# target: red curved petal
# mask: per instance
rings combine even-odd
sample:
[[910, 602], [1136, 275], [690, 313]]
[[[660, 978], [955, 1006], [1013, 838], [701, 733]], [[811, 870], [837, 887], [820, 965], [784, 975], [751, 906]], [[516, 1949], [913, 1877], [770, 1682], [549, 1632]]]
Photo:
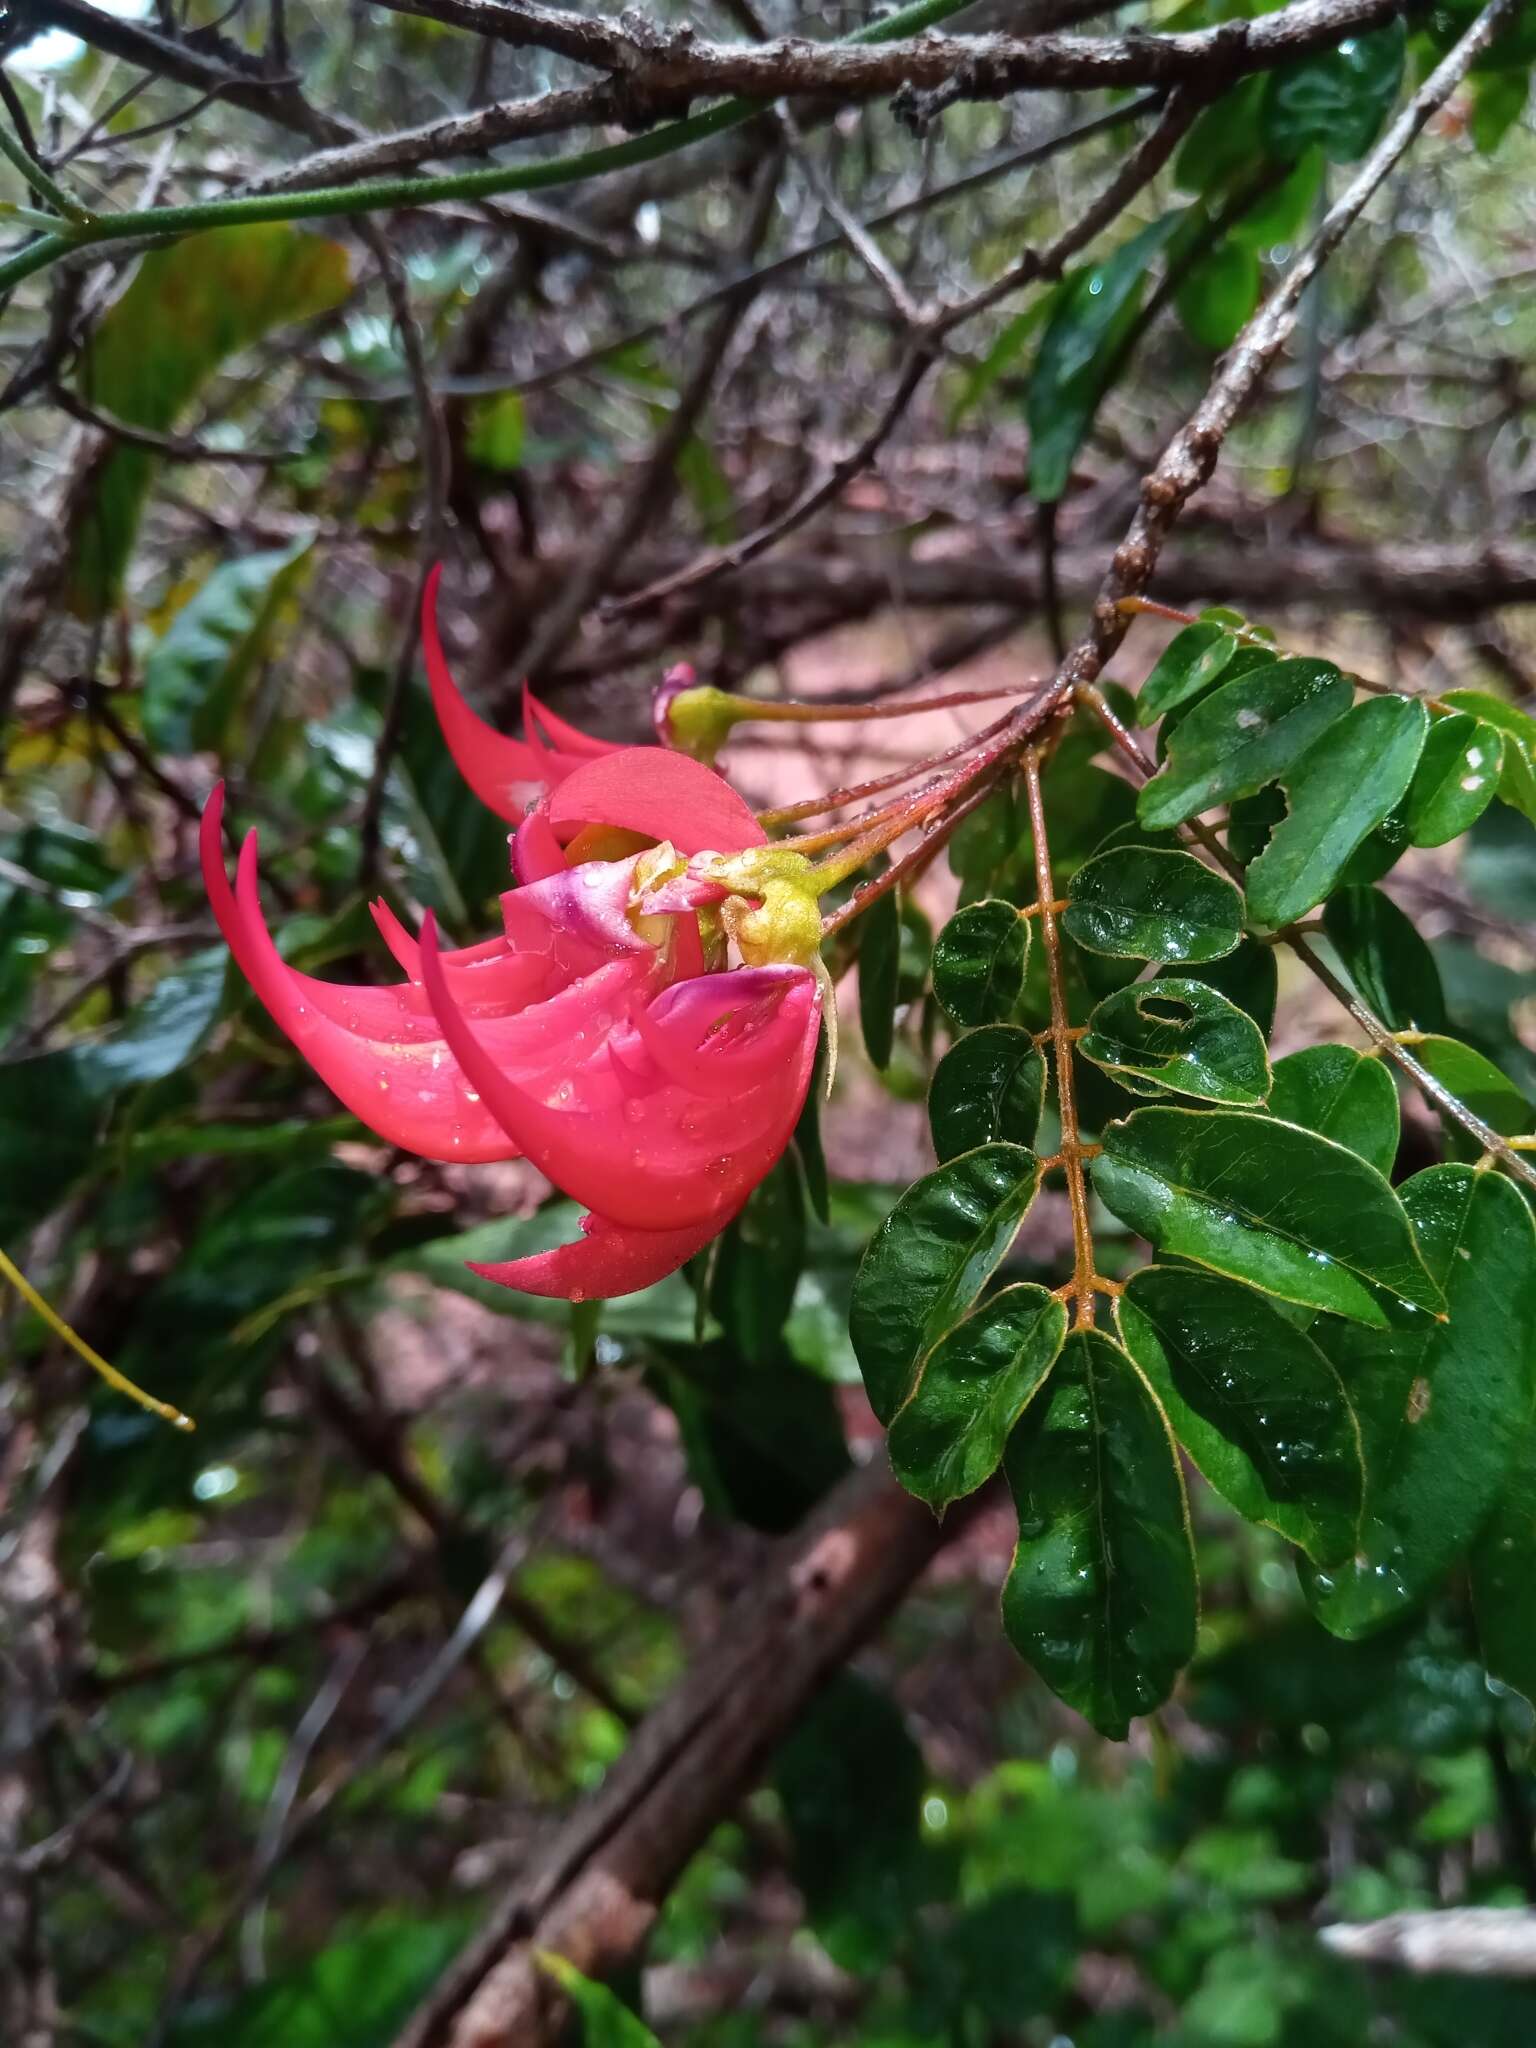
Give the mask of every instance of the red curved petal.
[[608, 742], [587, 734], [563, 719], [538, 701], [525, 681], [523, 688], [524, 726], [531, 739], [540, 732], [557, 751], [584, 757], [597, 757], [621, 750], [620, 743]]
[[587, 1214], [580, 1223], [583, 1235], [573, 1242], [517, 1260], [492, 1263], [470, 1263], [470, 1270], [489, 1280], [535, 1295], [574, 1301], [613, 1298], [638, 1291], [666, 1277], [707, 1245], [730, 1217], [666, 1232], [621, 1227], [596, 1214]]
[[549, 783], [548, 752], [501, 734], [477, 714], [462, 697], [450, 673], [438, 633], [436, 603], [441, 571], [437, 564], [429, 575], [423, 596], [422, 619], [423, 650], [436, 717], [448, 750], [468, 786], [492, 811], [514, 825], [520, 822], [530, 804]]
[[766, 834], [743, 799], [717, 774], [689, 756], [657, 748], [627, 748], [577, 765], [552, 793], [549, 806], [550, 822], [559, 837], [568, 838], [584, 825], [602, 824], [640, 832], [653, 839], [670, 841], [684, 856], [710, 851], [729, 853], [766, 843]]
[[[504, 934], [441, 955], [445, 970], [460, 999], [484, 1014], [510, 1014], [555, 992], [551, 964], [542, 953], [524, 957], [513, 950]], [[430, 1007], [420, 986], [420, 948], [382, 898], [370, 905], [371, 914], [393, 958], [411, 980], [411, 988], [395, 991], [412, 1010], [430, 1016]]]
[[[753, 969], [754, 996], [761, 1010], [757, 1029], [773, 1040], [772, 1078], [729, 1096], [703, 1096], [663, 1074], [633, 1033], [614, 1033], [587, 1061], [563, 1074], [550, 1089], [531, 1091], [499, 1065], [485, 1040], [456, 1005], [436, 953], [434, 925], [429, 916], [422, 933], [423, 979], [449, 1045], [473, 1084], [523, 1151], [558, 1187], [613, 1222], [643, 1229], [673, 1230], [706, 1223], [717, 1230], [776, 1161], [789, 1141], [808, 1084], [819, 1023], [819, 991], [811, 975], [800, 969]], [[784, 993], [770, 1006], [761, 995], [762, 980], [784, 975]]]

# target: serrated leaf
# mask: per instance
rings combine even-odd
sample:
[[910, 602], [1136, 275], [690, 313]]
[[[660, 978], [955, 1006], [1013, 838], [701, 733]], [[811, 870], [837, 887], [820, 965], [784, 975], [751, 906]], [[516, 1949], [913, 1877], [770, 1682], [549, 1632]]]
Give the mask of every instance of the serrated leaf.
[[1405, 914], [1378, 889], [1355, 884], [1332, 895], [1323, 909], [1323, 929], [1345, 973], [1369, 1009], [1393, 1030], [1442, 1031], [1447, 1018], [1439, 973], [1429, 948]]
[[1032, 1401], [1009, 1443], [1003, 1464], [1019, 1518], [1019, 1539], [1001, 1602], [1009, 1641], [1054, 1691], [1108, 1737], [1123, 1739], [1131, 1719], [1158, 1706], [1194, 1650], [1198, 1593], [1183, 1483], [1167, 1419], [1143, 1376], [1119, 1346], [1095, 1330], [1071, 1332], [1043, 1395]]
[[1030, 1033], [1014, 1025], [985, 1026], [960, 1038], [938, 1063], [930, 1088], [928, 1110], [935, 1151], [942, 1162], [995, 1139], [1027, 1146], [1033, 1143], [1043, 1104], [1045, 1065]]
[[[225, 228], [144, 255], [132, 283], [97, 325], [81, 356], [80, 396], [117, 418], [156, 432], [170, 432], [211, 375], [228, 357], [285, 324], [311, 317], [340, 303], [350, 289], [350, 263], [345, 246], [280, 222]], [[159, 459], [141, 448], [118, 447], [106, 462], [82, 532], [71, 584], [71, 602], [85, 614], [99, 613], [113, 602], [132, 548], [141, 508]]]
[[889, 1064], [894, 1044], [894, 1015], [897, 1000], [901, 949], [901, 920], [894, 890], [889, 890], [865, 911], [859, 921], [858, 990], [860, 1020], [865, 1048], [873, 1066], [882, 1070]]
[[145, 659], [143, 683], [142, 717], [145, 736], [156, 749], [173, 754], [224, 750], [247, 683], [265, 655], [287, 602], [305, 573], [314, 540], [306, 536], [283, 548], [240, 557], [217, 568], [177, 613]]
[[1141, 790], [1137, 813], [1144, 826], [1175, 826], [1217, 804], [1251, 794], [1281, 775], [1350, 707], [1351, 685], [1331, 662], [1299, 658], [1265, 664], [1216, 688], [1192, 708], [1168, 739], [1168, 765]]
[[1185, 963], [1216, 959], [1235, 950], [1243, 933], [1243, 897], [1236, 887], [1187, 852], [1123, 846], [1093, 857], [1074, 876], [1062, 922], [1070, 938], [1092, 951], [1111, 955]]
[[1503, 1136], [1523, 1135], [1532, 1129], [1533, 1107], [1516, 1085], [1500, 1068], [1478, 1051], [1448, 1036], [1428, 1035], [1411, 1043], [1412, 1056], [1451, 1092], [1462, 1105]]
[[1432, 721], [1407, 797], [1406, 810], [1411, 844], [1428, 848], [1447, 843], [1469, 829], [1496, 794], [1504, 744], [1497, 731], [1469, 713], [1461, 712]]
[[904, 1194], [871, 1239], [855, 1276], [850, 1312], [850, 1334], [874, 1413], [887, 1424], [911, 1390], [920, 1360], [970, 1308], [1008, 1250], [1038, 1186], [1039, 1166], [1035, 1155], [1023, 1146], [993, 1142], [958, 1157], [917, 1182]]
[[1532, 1625], [1533, 1590], [1536, 1586], [1536, 1431], [1528, 1429], [1516, 1452], [1504, 1490], [1472, 1549], [1470, 1560], [1471, 1591], [1479, 1636], [1488, 1673], [1536, 1704], [1536, 1629]]
[[1440, 1289], [1423, 1265], [1403, 1206], [1382, 1176], [1346, 1148], [1311, 1132], [1250, 1112], [1152, 1107], [1104, 1128], [1102, 1153], [1093, 1164], [1094, 1187], [1107, 1206], [1163, 1253], [1181, 1256], [1282, 1298], [1384, 1328], [1388, 1317], [1378, 1290], [1433, 1314], [1443, 1307]]
[[1147, 268], [1184, 220], [1182, 209], [1158, 218], [1102, 260], [1070, 274], [1058, 292], [1032, 368], [1026, 406], [1030, 435], [1030, 492], [1038, 504], [1055, 503], [1065, 492], [1076, 456], [1115, 368], [1119, 351], [1141, 302]]
[[1396, 1159], [1400, 1135], [1400, 1108], [1396, 1087], [1381, 1061], [1341, 1045], [1320, 1045], [1300, 1050], [1275, 1062], [1268, 1108], [1279, 1120], [1305, 1128], [1349, 1148], [1387, 1177]]
[[1252, 1290], [1223, 1277], [1154, 1265], [1133, 1273], [1117, 1306], [1122, 1339], [1163, 1403], [1176, 1435], [1211, 1485], [1245, 1518], [1270, 1525], [1322, 1564], [1349, 1555], [1355, 1544], [1364, 1486], [1360, 1429], [1338, 1371], [1320, 1349]]
[[1212, 621], [1200, 620], [1180, 630], [1164, 650], [1136, 698], [1137, 723], [1148, 725], [1215, 684], [1237, 650], [1239, 642], [1223, 625]]
[[942, 929], [935, 944], [933, 958], [934, 993], [948, 1014], [962, 1026], [976, 1026], [1006, 1021], [1012, 1015], [1022, 991], [1030, 941], [1029, 923], [1010, 902], [990, 897], [959, 910]]
[[1264, 1039], [1253, 1019], [1224, 996], [1197, 980], [1161, 978], [1122, 989], [1101, 1002], [1092, 1014], [1077, 1051], [1136, 1094], [1167, 1090], [1209, 1101], [1247, 1107], [1261, 1104], [1270, 1091], [1270, 1070]]
[[1320, 1317], [1310, 1333], [1338, 1366], [1361, 1417], [1368, 1488], [1358, 1550], [1344, 1566], [1303, 1574], [1312, 1610], [1333, 1633], [1352, 1638], [1397, 1620], [1465, 1552], [1501, 1495], [1536, 1405], [1536, 1352], [1530, 1341], [1536, 1321], [1536, 1226], [1518, 1191], [1499, 1175], [1447, 1164], [1418, 1174], [1401, 1189], [1429, 1269], [1445, 1292], [1446, 1316], [1441, 1321], [1390, 1303], [1388, 1328], [1367, 1332]]
[[1381, 127], [1402, 83], [1407, 34], [1401, 19], [1376, 30], [1346, 37], [1333, 47], [1309, 54], [1274, 71], [1263, 110], [1262, 131], [1270, 151], [1285, 160], [1317, 144], [1334, 163], [1353, 163], [1365, 154]]
[[1375, 697], [1352, 708], [1281, 777], [1289, 797], [1288, 813], [1275, 828], [1266, 847], [1246, 873], [1246, 893], [1250, 916], [1273, 929], [1290, 923], [1325, 900], [1355, 849], [1389, 814], [1408, 789], [1429, 727], [1424, 704], [1404, 697]]
[[1067, 1326], [1066, 1306], [1042, 1287], [1021, 1283], [1001, 1290], [956, 1323], [922, 1359], [915, 1384], [889, 1425], [887, 1447], [893, 1469], [905, 1488], [939, 1510], [979, 1488], [996, 1471], [1012, 1428], [1043, 1383], [1062, 1346]]

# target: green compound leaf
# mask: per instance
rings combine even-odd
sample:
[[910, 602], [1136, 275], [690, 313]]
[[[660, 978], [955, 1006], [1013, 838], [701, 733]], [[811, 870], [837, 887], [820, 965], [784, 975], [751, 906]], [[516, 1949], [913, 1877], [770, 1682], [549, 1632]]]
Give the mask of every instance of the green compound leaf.
[[1071, 938], [1089, 950], [1108, 955], [1184, 963], [1216, 959], [1235, 950], [1242, 936], [1243, 900], [1240, 890], [1187, 852], [1121, 845], [1090, 860], [1075, 875], [1062, 925]]
[[1143, 726], [1152, 724], [1168, 712], [1215, 685], [1240, 644], [1232, 633], [1217, 622], [1202, 620], [1183, 628], [1164, 650], [1136, 698], [1136, 721]]
[[1536, 1429], [1529, 1429], [1517, 1451], [1506, 1488], [1471, 1552], [1470, 1567], [1472, 1599], [1486, 1666], [1490, 1674], [1536, 1703], [1536, 1628], [1532, 1627], [1533, 1588], [1536, 1584]]
[[1046, 1065], [1029, 1032], [1014, 1025], [985, 1026], [960, 1038], [938, 1063], [930, 1088], [928, 1111], [935, 1150], [941, 1163], [996, 1139], [1025, 1146], [1033, 1144], [1043, 1104]]
[[1338, 1371], [1310, 1337], [1287, 1322], [1253, 1290], [1218, 1276], [1153, 1265], [1133, 1274], [1117, 1307], [1122, 1339], [1158, 1394], [1176, 1434], [1210, 1484], [1245, 1518], [1274, 1527], [1320, 1564], [1351, 1555], [1356, 1541], [1364, 1483], [1359, 1425]]
[[1274, 929], [1289, 923], [1324, 901], [1358, 846], [1384, 820], [1409, 788], [1428, 730], [1428, 714], [1422, 702], [1402, 697], [1375, 697], [1352, 708], [1281, 777], [1290, 798], [1288, 811], [1247, 873], [1248, 906], [1253, 919]]
[[1347, 37], [1335, 47], [1311, 54], [1274, 72], [1263, 111], [1262, 136], [1272, 153], [1283, 160], [1296, 157], [1315, 143], [1336, 163], [1355, 162], [1369, 149], [1397, 95], [1402, 80], [1407, 34], [1401, 19], [1373, 32]]
[[1270, 1069], [1264, 1039], [1257, 1025], [1241, 1008], [1198, 980], [1163, 978], [1122, 989], [1101, 1002], [1092, 1014], [1077, 1050], [1135, 1093], [1154, 1093], [1164, 1089], [1210, 1101], [1245, 1107], [1258, 1106], [1270, 1092]]
[[872, 1064], [882, 1071], [889, 1065], [894, 1045], [894, 1018], [899, 986], [902, 925], [894, 890], [889, 890], [862, 915], [858, 957], [858, 991], [860, 1019], [865, 1048]]
[[1006, 1021], [1013, 1012], [1022, 991], [1030, 941], [1029, 924], [1010, 903], [994, 897], [965, 906], [945, 925], [933, 947], [933, 983], [936, 996], [952, 1019], [963, 1026], [976, 1026]]
[[1470, 828], [1496, 794], [1502, 764], [1503, 738], [1494, 727], [1464, 711], [1433, 721], [1407, 796], [1407, 819], [1412, 845], [1431, 848], [1448, 842]]
[[1405, 914], [1379, 890], [1362, 884], [1343, 888], [1330, 898], [1323, 911], [1324, 931], [1346, 975], [1368, 1007], [1393, 1030], [1442, 1031], [1447, 1015], [1439, 973], [1429, 948]]
[[1425, 1268], [1402, 1204], [1382, 1175], [1340, 1144], [1267, 1116], [1224, 1110], [1199, 1112], [1155, 1106], [1105, 1128], [1102, 1153], [1093, 1166], [1095, 1188], [1107, 1206], [1162, 1253], [1185, 1257], [1277, 1296], [1384, 1329], [1389, 1318], [1377, 1290], [1434, 1314], [1443, 1307], [1440, 1287]]
[[992, 1142], [952, 1160], [908, 1189], [871, 1239], [855, 1276], [850, 1309], [850, 1336], [875, 1414], [886, 1425], [911, 1391], [921, 1359], [970, 1308], [1008, 1250], [1039, 1183], [1039, 1163], [1025, 1146]]
[[1119, 1346], [1100, 1332], [1082, 1329], [1069, 1334], [1044, 1394], [1030, 1404], [1008, 1445], [1003, 1464], [1019, 1517], [1019, 1541], [1001, 1600], [1008, 1638], [1054, 1692], [1109, 1737], [1123, 1739], [1131, 1719], [1160, 1705], [1195, 1648], [1198, 1590], [1183, 1482], [1168, 1421], [1146, 1380]]
[[1137, 809], [1141, 823], [1153, 828], [1177, 825], [1215, 805], [1252, 793], [1284, 773], [1350, 707], [1352, 686], [1332, 663], [1299, 658], [1265, 664], [1221, 685], [1191, 709], [1168, 740], [1168, 765], [1141, 790]]
[[1458, 1164], [1429, 1168], [1405, 1184], [1401, 1194], [1431, 1272], [1444, 1290], [1447, 1315], [1442, 1321], [1391, 1303], [1387, 1329], [1365, 1332], [1320, 1317], [1310, 1333], [1336, 1363], [1353, 1397], [1361, 1421], [1368, 1479], [1359, 1548], [1349, 1562], [1327, 1572], [1303, 1572], [1303, 1582], [1315, 1614], [1335, 1634], [1353, 1638], [1398, 1619], [1466, 1551], [1503, 1492], [1536, 1404], [1536, 1354], [1529, 1337], [1536, 1320], [1536, 1225], [1518, 1191], [1499, 1176]]
[[1400, 1108], [1396, 1087], [1381, 1061], [1341, 1045], [1320, 1045], [1289, 1054], [1275, 1063], [1268, 1107], [1273, 1117], [1319, 1134], [1349, 1148], [1385, 1176], [1389, 1175], [1396, 1158], [1400, 1135]]
[[1533, 1106], [1504, 1072], [1480, 1052], [1448, 1036], [1430, 1035], [1411, 1043], [1411, 1054], [1466, 1107], [1502, 1136], [1517, 1136], [1531, 1131], [1533, 1120]]
[[1067, 1333], [1067, 1307], [1041, 1286], [1021, 1283], [1001, 1290], [954, 1325], [922, 1360], [914, 1388], [890, 1423], [887, 1446], [893, 1469], [906, 1489], [940, 1510], [986, 1483], [1001, 1462], [1009, 1435], [1055, 1362]]
[[142, 716], [145, 736], [158, 751], [174, 754], [225, 750], [249, 681], [267, 653], [288, 602], [307, 573], [313, 538], [304, 537], [283, 548], [241, 557], [218, 567], [175, 615], [144, 661]]

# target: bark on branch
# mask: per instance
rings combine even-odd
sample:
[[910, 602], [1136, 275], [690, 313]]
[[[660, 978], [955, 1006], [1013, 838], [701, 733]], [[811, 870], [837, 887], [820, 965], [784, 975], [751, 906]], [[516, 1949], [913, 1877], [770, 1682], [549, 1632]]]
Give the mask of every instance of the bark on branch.
[[593, 1977], [611, 1975], [636, 1955], [677, 1875], [754, 1779], [775, 1746], [823, 1684], [898, 1604], [939, 1548], [966, 1519], [957, 1512], [943, 1524], [895, 1483], [882, 1462], [844, 1481], [736, 1604], [734, 1626], [642, 1725], [602, 1786], [575, 1815], [430, 1995], [399, 2038], [396, 2048], [542, 2048], [559, 2038], [564, 2003], [533, 1960], [537, 1951], [557, 1950]]

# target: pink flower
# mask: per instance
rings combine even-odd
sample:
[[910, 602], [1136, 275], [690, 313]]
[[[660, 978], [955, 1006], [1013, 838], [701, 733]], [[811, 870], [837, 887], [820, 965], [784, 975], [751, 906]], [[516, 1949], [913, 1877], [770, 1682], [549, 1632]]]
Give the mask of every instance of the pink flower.
[[[780, 961], [709, 971], [696, 911], [720, 902], [746, 930], [761, 892], [731, 902], [732, 887], [688, 855], [750, 856], [765, 836], [743, 801], [715, 774], [689, 758], [652, 749], [616, 749], [569, 764], [544, 805], [523, 815], [512, 844], [519, 886], [502, 896], [503, 933], [476, 946], [443, 952], [430, 914], [417, 944], [382, 902], [373, 916], [405, 979], [390, 986], [339, 987], [302, 973], [282, 960], [260, 910], [255, 833], [244, 841], [232, 890], [221, 855], [222, 785], [209, 800], [201, 830], [202, 863], [211, 904], [237, 962], [272, 1017], [343, 1103], [384, 1140], [434, 1160], [476, 1162], [525, 1156], [588, 1210], [577, 1241], [532, 1258], [476, 1269], [515, 1288], [574, 1300], [632, 1292], [675, 1270], [727, 1224], [788, 1145], [808, 1086], [821, 1016], [821, 987], [807, 966]], [[580, 840], [617, 833], [662, 846], [620, 859], [567, 861]]]
[[449, 670], [438, 631], [436, 609], [442, 567], [432, 568], [422, 598], [422, 643], [434, 709], [449, 752], [468, 785], [493, 812], [516, 826], [535, 802], [581, 763], [624, 751], [616, 745], [589, 737], [537, 702], [525, 682], [523, 689], [524, 739], [518, 741], [497, 731], [474, 711], [460, 693]]

